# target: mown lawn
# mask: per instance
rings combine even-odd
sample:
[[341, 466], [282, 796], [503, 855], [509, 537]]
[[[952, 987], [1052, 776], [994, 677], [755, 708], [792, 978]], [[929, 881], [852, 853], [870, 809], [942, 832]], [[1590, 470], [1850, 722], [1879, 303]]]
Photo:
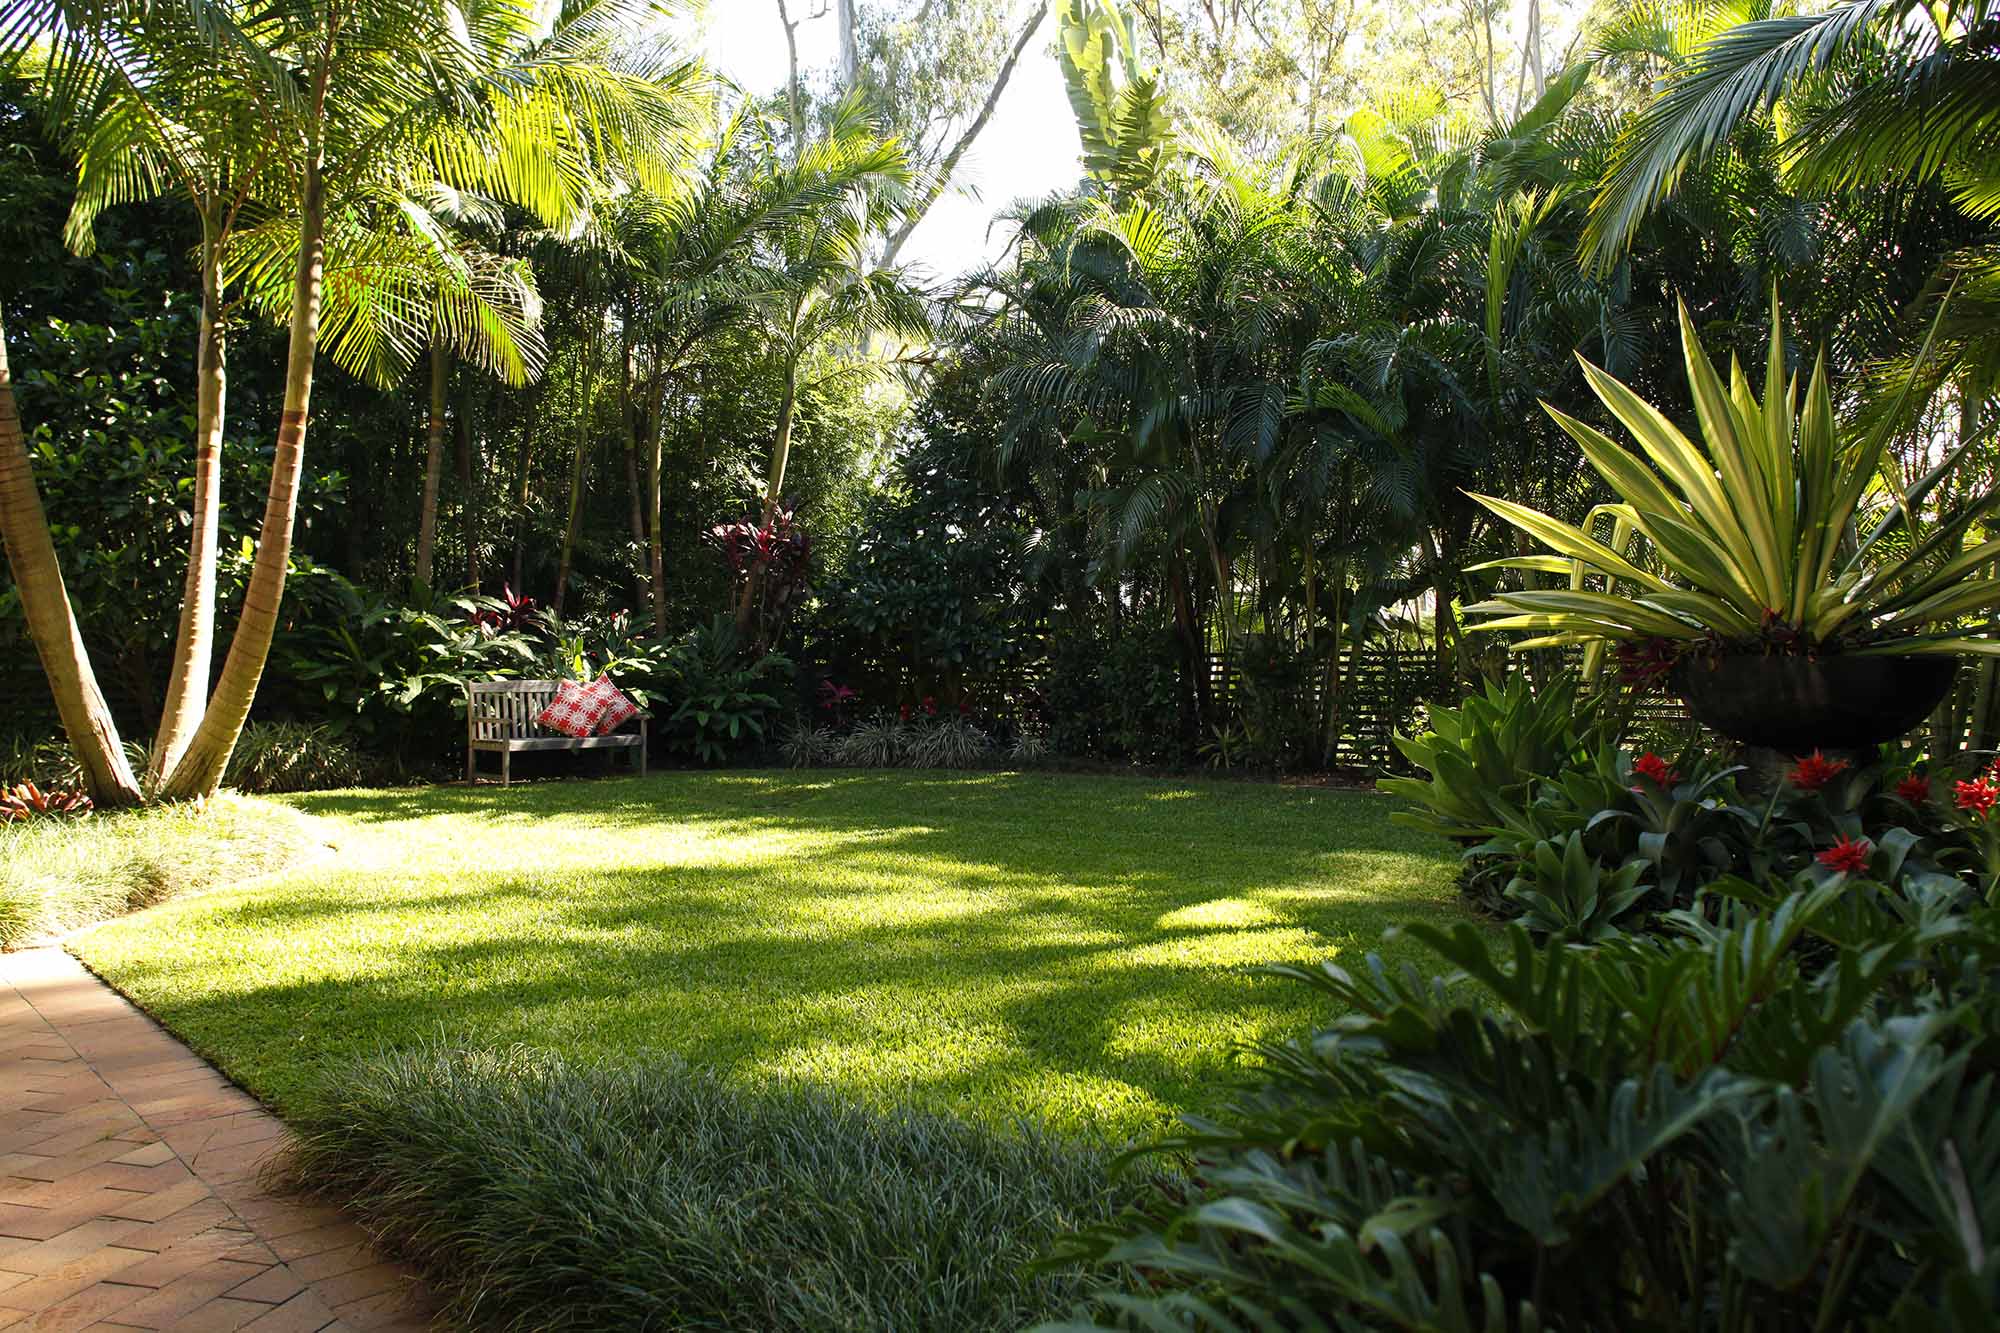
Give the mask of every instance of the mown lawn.
[[1213, 1106], [1226, 1088], [1233, 1044], [1295, 1031], [1324, 1015], [1300, 986], [1254, 973], [1257, 964], [1361, 957], [1393, 923], [1455, 915], [1450, 848], [1389, 824], [1390, 802], [1369, 794], [1228, 783], [1035, 774], [696, 773], [479, 790], [351, 791], [290, 799], [323, 821], [338, 855], [253, 887], [186, 899], [100, 926], [71, 944], [83, 960], [281, 1110], [345, 1058], [437, 1038], [469, 1046], [521, 1042], [589, 1055], [657, 1048], [752, 1079], [790, 1075], [879, 1102], [909, 1101], [1001, 1122], [1019, 1116], [1119, 1136], [1149, 1129], [1175, 1112]]

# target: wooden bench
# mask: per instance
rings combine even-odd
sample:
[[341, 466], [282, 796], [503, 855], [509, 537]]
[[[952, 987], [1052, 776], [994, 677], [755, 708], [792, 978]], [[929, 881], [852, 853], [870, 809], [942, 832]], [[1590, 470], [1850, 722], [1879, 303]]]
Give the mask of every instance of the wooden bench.
[[625, 750], [631, 752], [631, 764], [638, 775], [645, 775], [647, 764], [646, 712], [642, 711], [629, 722], [637, 731], [576, 738], [542, 727], [535, 719], [553, 701], [559, 682], [552, 680], [505, 680], [467, 683], [467, 784], [478, 781], [476, 757], [482, 751], [500, 755], [500, 782], [507, 786], [511, 778], [511, 755], [516, 752], [563, 750]]

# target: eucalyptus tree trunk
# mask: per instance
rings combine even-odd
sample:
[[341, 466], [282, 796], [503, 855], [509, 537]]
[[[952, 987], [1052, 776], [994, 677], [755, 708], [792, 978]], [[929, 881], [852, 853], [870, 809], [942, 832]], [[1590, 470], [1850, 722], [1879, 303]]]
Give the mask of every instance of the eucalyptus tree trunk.
[[1049, 6], [1038, 0], [1030, 8], [1029, 13], [976, 114], [929, 174], [929, 180], [915, 200], [904, 211], [900, 222], [887, 239], [879, 264], [885, 268], [893, 266], [911, 235], [944, 192], [958, 164], [989, 122], [1025, 50], [1046, 17]]
[[202, 301], [197, 363], [197, 425], [189, 557], [166, 694], [148, 765], [148, 781], [155, 785], [174, 767], [204, 717], [210, 686], [215, 625], [222, 445], [226, 398], [226, 343], [220, 320], [223, 286], [220, 239], [216, 222], [204, 211], [202, 253]]
[[[212, 795], [219, 787], [255, 696], [277, 627], [295, 528], [298, 485], [303, 463], [323, 281], [324, 184], [321, 140], [316, 126], [306, 156], [300, 203], [300, 248], [293, 293], [283, 407], [261, 530], [243, 607], [209, 707], [185, 753], [166, 777], [161, 793], [169, 798]], [[323, 116], [328, 72], [322, 65], [314, 91], [314, 116]]]
[[430, 352], [429, 405], [426, 462], [420, 506], [419, 528], [414, 571], [416, 581], [428, 591], [432, 583], [439, 493], [441, 477], [445, 427], [446, 397], [450, 366], [449, 353], [441, 343], [433, 342]]
[[80, 764], [91, 800], [104, 807], [138, 803], [140, 787], [125, 757], [114, 720], [97, 683], [67, 595], [47, 519], [33, 476], [15, 401], [4, 339], [4, 327], [0, 327], [0, 544], [4, 544], [10, 572], [66, 734]]

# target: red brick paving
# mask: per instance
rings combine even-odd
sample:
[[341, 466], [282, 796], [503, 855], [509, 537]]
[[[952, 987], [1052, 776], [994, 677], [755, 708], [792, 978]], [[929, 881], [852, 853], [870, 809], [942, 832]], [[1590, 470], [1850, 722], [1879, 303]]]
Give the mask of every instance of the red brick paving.
[[430, 1327], [423, 1295], [407, 1269], [383, 1261], [363, 1232], [333, 1208], [269, 1194], [259, 1185], [259, 1169], [284, 1140], [284, 1128], [257, 1103], [58, 949], [41, 948], [0, 955], [0, 1331], [66, 1333], [72, 1330], [173, 1330], [177, 1333], [416, 1330]]

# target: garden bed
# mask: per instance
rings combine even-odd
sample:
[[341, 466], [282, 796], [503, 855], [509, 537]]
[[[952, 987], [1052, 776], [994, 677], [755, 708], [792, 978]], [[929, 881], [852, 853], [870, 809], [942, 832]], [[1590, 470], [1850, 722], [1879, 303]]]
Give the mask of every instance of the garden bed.
[[0, 825], [0, 948], [18, 948], [101, 919], [217, 887], [230, 886], [295, 865], [326, 845], [322, 830], [303, 812], [265, 801], [225, 796], [201, 802]]

